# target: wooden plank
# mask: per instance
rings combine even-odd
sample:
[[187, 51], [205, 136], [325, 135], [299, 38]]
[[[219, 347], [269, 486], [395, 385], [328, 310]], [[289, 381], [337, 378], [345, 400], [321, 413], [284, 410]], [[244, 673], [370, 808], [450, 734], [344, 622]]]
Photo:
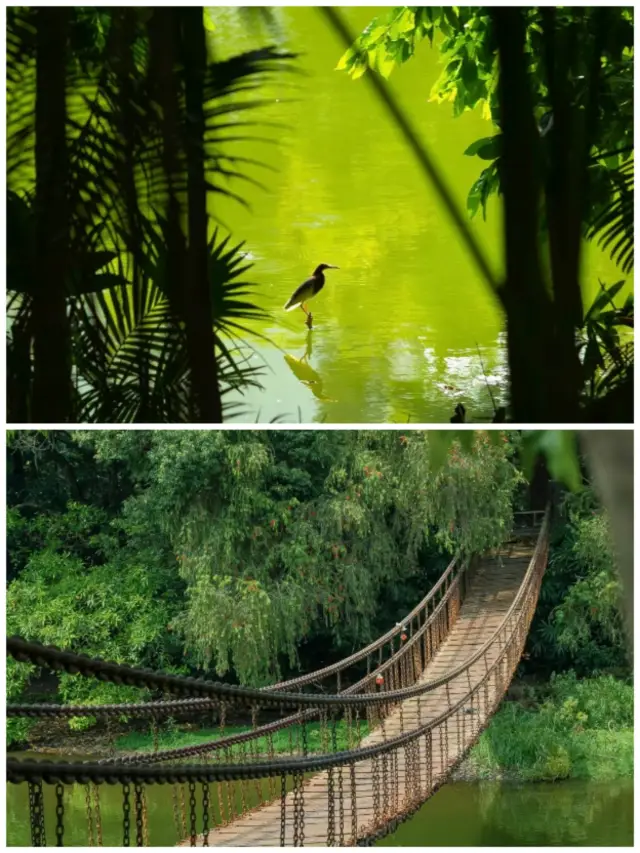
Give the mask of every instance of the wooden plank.
[[[473, 574], [465, 600], [449, 633], [425, 668], [417, 683], [425, 683], [442, 676], [464, 662], [487, 641], [500, 625], [521, 584], [533, 552], [533, 545], [517, 542], [482, 560]], [[388, 812], [379, 818], [388, 820], [404, 812], [412, 797], [422, 802], [471, 743], [485, 720], [475, 708], [476, 714], [459, 715], [447, 722], [448, 736], [443, 726], [433, 730], [432, 739], [430, 781], [427, 777], [428, 764], [424, 737], [418, 740], [420, 779], [407, 778], [404, 749], [397, 750], [393, 773], [387, 773]], [[434, 720], [481, 682], [488, 666], [497, 659], [499, 649], [491, 649], [487, 654], [462, 674], [422, 696], [409, 699], [395, 706], [383, 723], [362, 740], [361, 746], [374, 745]], [[209, 846], [281, 846], [281, 804], [279, 798], [238, 817], [229, 825], [211, 828], [208, 840]], [[326, 846], [328, 829], [329, 773], [325, 770], [304, 781], [304, 846]], [[374, 763], [371, 759], [356, 764], [356, 809], [358, 838], [363, 837], [375, 826]], [[338, 791], [339, 770], [334, 769], [335, 844], [352, 845], [352, 811], [350, 770], [344, 767], [342, 803]], [[288, 792], [285, 802], [285, 845], [293, 845], [294, 792]], [[495, 701], [497, 687], [493, 682], [489, 699]], [[380, 790], [384, 786], [380, 769]], [[199, 847], [202, 843], [202, 836], [196, 840]]]

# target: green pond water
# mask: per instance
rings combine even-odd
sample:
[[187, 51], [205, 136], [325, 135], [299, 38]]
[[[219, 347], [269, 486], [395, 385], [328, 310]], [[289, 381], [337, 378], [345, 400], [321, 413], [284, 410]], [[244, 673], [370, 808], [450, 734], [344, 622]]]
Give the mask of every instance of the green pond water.
[[457, 783], [446, 785], [397, 831], [380, 842], [380, 846], [633, 846], [633, 782], [629, 780], [601, 783], [575, 780], [550, 783], [532, 783], [521, 785], [494, 783]]
[[[275, 172], [250, 168], [250, 175], [261, 180], [267, 191], [236, 182], [231, 186], [250, 204], [251, 210], [215, 195], [211, 210], [244, 246], [255, 266], [246, 277], [257, 284], [257, 301], [272, 313], [270, 321], [253, 327], [272, 343], [248, 338], [254, 348], [251, 363], [264, 366], [263, 391], [249, 390], [242, 399], [245, 420], [296, 422], [447, 422], [457, 402], [463, 401], [473, 421], [489, 420], [493, 412], [478, 351], [498, 403], [506, 399], [504, 316], [470, 260], [436, 198], [364, 77], [357, 81], [334, 69], [344, 49], [316, 8], [276, 8], [279, 45], [299, 54], [299, 74], [282, 74], [258, 93], [268, 102], [253, 118], [279, 123], [279, 128], [255, 127], [255, 135], [268, 136], [277, 144], [237, 143], [234, 152], [266, 162]], [[429, 102], [431, 88], [442, 68], [438, 51], [423, 43], [412, 61], [392, 72], [390, 85], [444, 174], [461, 207], [484, 162], [462, 154], [473, 141], [494, 131], [479, 109], [454, 119], [451, 105]], [[273, 40], [250, 29], [235, 10], [214, 9], [214, 44], [221, 57]], [[312, 303], [314, 329], [307, 331], [302, 310], [286, 313], [281, 308], [293, 291], [322, 262], [340, 266], [327, 272], [327, 286]], [[501, 266], [501, 208], [493, 199], [485, 223], [480, 215], [470, 224], [497, 273]], [[593, 246], [586, 247], [585, 298], [589, 303], [598, 288], [598, 276], [608, 284], [620, 278], [611, 262]], [[353, 32], [359, 32], [380, 10], [358, 7], [341, 10]]]
[[[581, 782], [575, 781], [521, 785], [455, 783], [444, 786], [408, 821], [394, 833], [380, 842], [380, 846], [512, 846], [541, 845], [627, 846], [633, 844], [633, 784], [631, 780], [604, 783]], [[162, 785], [147, 789], [150, 846], [172, 846], [180, 840], [174, 821], [171, 786]], [[27, 786], [7, 785], [7, 846], [30, 846], [30, 834]], [[89, 842], [84, 787], [75, 786], [65, 789], [65, 846], [87, 846]], [[99, 794], [104, 846], [122, 846], [122, 792], [120, 786], [103, 785]], [[47, 844], [55, 843], [55, 798], [53, 786], [44, 785]], [[246, 783], [245, 796], [247, 803], [256, 802], [255, 783]], [[135, 844], [135, 821], [132, 821], [132, 843]], [[202, 793], [198, 789], [197, 802], [202, 803]], [[241, 792], [235, 791], [239, 806]], [[201, 827], [200, 808], [197, 825]]]

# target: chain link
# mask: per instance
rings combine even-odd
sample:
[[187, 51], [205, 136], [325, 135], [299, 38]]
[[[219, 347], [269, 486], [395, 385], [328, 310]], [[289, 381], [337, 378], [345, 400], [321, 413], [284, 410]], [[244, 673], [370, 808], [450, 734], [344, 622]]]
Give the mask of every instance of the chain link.
[[382, 770], [382, 813], [383, 817], [386, 817], [389, 811], [389, 791], [388, 787], [389, 783], [388, 776], [388, 764], [390, 756], [385, 753], [381, 756]]
[[449, 765], [449, 756], [448, 733], [448, 728], [449, 718], [447, 717], [444, 721], [444, 731], [445, 753], [445, 763], [443, 767], [443, 773], [445, 773]]
[[190, 846], [195, 848], [197, 838], [196, 813], [195, 782], [190, 781], [188, 786], [189, 790], [190, 821]]
[[29, 799], [32, 847], [46, 846], [46, 842], [44, 822], [44, 806], [41, 780], [29, 781]]
[[[251, 708], [252, 722], [252, 730], [255, 731], [258, 727], [258, 706], [254, 703]], [[261, 780], [257, 778], [255, 780], [255, 787], [257, 795], [257, 800], [258, 804], [261, 804], [263, 800], [263, 790]], [[252, 753], [252, 757], [255, 762], [258, 762], [259, 758], [259, 739], [253, 739], [254, 748]]]
[[103, 846], [103, 840], [101, 814], [99, 792], [99, 786], [94, 783], [91, 783], [93, 789], [94, 807], [95, 821], [97, 840], [97, 845], [101, 847]]
[[284, 848], [286, 839], [286, 794], [287, 796], [286, 787], [286, 775], [283, 771], [281, 775], [281, 788], [280, 803], [281, 807], [280, 826], [280, 846]]
[[381, 822], [380, 784], [379, 760], [377, 756], [372, 759], [372, 777], [373, 799], [374, 825], [377, 829]]
[[356, 766], [354, 761], [349, 765], [350, 769], [351, 806], [351, 839], [352, 845], [355, 845], [357, 841], [357, 802], [356, 779]]
[[58, 782], [55, 789], [56, 799], [56, 846], [60, 847], [64, 846], [63, 837], [64, 839], [64, 786]]
[[344, 846], [344, 803], [343, 780], [343, 769], [341, 765], [338, 769], [338, 788], [339, 810], [339, 846]]
[[41, 846], [46, 847], [47, 845], [45, 827], [45, 822], [44, 799], [42, 788], [42, 786], [40, 783], [38, 788], [39, 792], [39, 801], [40, 805], [39, 814], [40, 834], [41, 842]]
[[[274, 749], [273, 736], [270, 731], [267, 736], [267, 754], [269, 761], [273, 761], [274, 757]], [[271, 775], [269, 778], [269, 794], [271, 799], [275, 799], [276, 795], [276, 781]]]
[[39, 822], [35, 818], [35, 782], [29, 780], [28, 785], [29, 812], [31, 835], [31, 842], [33, 847], [39, 846]]
[[209, 808], [210, 804], [209, 797], [209, 785], [207, 782], [203, 782], [202, 786], [203, 794], [203, 839], [202, 846], [209, 846]]
[[293, 846], [304, 846], [304, 816], [303, 777], [302, 771], [295, 771], [293, 775], [294, 793], [294, 802], [293, 806], [294, 810], [293, 820], [294, 828], [294, 835]]
[[[232, 789], [234, 794], [233, 783], [229, 781], [225, 782], [226, 801], [228, 820], [230, 823], [236, 815], [235, 802], [235, 796], [232, 797]], [[231, 763], [232, 755], [230, 750], [225, 750], [225, 758], [227, 762]]]
[[128, 783], [123, 783], [122, 787], [123, 797], [123, 846], [127, 847], [130, 846], [130, 787]]
[[432, 735], [432, 731], [430, 728], [425, 734], [425, 749], [426, 771], [426, 789], [428, 794], [431, 790], [433, 785], [433, 763], [432, 744], [433, 740]]
[[391, 759], [393, 767], [394, 777], [394, 784], [392, 789], [394, 800], [394, 809], [396, 813], [398, 811], [399, 793], [399, 787], [398, 778], [399, 774], [398, 767], [398, 750], [396, 749], [391, 754]]
[[[240, 782], [241, 804], [241, 809], [240, 814], [244, 814], [247, 808], [246, 791], [248, 783], [244, 778]], [[242, 764], [246, 763], [246, 745], [243, 743], [241, 746], [240, 750], [242, 758]]]
[[327, 803], [328, 807], [327, 820], [327, 846], [335, 846], [335, 802], [334, 779], [334, 769], [329, 767], [328, 774], [328, 799]]
[[143, 831], [142, 806], [142, 792], [143, 788], [141, 782], [135, 782], [134, 787], [135, 815], [136, 825], [136, 846], [140, 847], [144, 846]]

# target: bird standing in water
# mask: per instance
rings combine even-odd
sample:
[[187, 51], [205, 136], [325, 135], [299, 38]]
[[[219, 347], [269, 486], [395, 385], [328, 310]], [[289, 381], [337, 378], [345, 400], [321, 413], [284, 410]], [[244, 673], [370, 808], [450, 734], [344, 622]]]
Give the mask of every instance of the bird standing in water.
[[324, 286], [325, 282], [324, 269], [339, 269], [339, 267], [323, 263], [318, 266], [310, 277], [303, 282], [295, 291], [285, 305], [283, 310], [290, 311], [300, 306], [305, 313], [307, 326], [311, 327], [312, 319], [311, 313], [307, 311], [306, 304], [310, 299], [317, 295]]
[[454, 409], [455, 415], [449, 419], [451, 423], [466, 423], [466, 410], [463, 404], [459, 402]]

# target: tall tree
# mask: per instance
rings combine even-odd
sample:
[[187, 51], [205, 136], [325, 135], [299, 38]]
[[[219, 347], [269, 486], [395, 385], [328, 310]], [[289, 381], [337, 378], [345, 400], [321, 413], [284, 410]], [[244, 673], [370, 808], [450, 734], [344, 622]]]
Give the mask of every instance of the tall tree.
[[[78, 8], [41, 10], [14, 6], [8, 13], [7, 87], [8, 259], [8, 411], [13, 421], [154, 422], [216, 422], [222, 419], [221, 391], [257, 383], [260, 370], [243, 360], [238, 335], [252, 332], [242, 324], [267, 315], [255, 304], [250, 284], [240, 279], [251, 267], [241, 246], [215, 232], [208, 242], [207, 192], [214, 191], [243, 202], [227, 179], [246, 178], [240, 165], [251, 161], [233, 155], [226, 147], [246, 137], [236, 112], [262, 107], [264, 101], [240, 96], [294, 57], [272, 48], [249, 51], [217, 63], [208, 57], [204, 36], [203, 10]], [[37, 377], [31, 381], [35, 355]], [[224, 131], [238, 125], [231, 137]]]
[[184, 72], [186, 114], [184, 120], [187, 168], [188, 214], [188, 240], [186, 278], [185, 311], [192, 383], [198, 422], [222, 422], [222, 406], [214, 348], [213, 316], [209, 275], [207, 184], [205, 173], [205, 77], [207, 70], [207, 49], [202, 7], [188, 7], [180, 10], [182, 25], [182, 61]]
[[69, 263], [69, 214], [67, 202], [68, 160], [66, 133], [66, 70], [70, 9], [43, 7], [36, 12], [36, 93], [35, 116], [36, 139], [35, 156], [36, 173], [35, 274], [36, 278], [33, 301], [33, 337], [34, 359], [32, 419], [36, 422], [69, 422], [71, 413], [71, 356], [69, 320], [67, 310], [67, 278]]

